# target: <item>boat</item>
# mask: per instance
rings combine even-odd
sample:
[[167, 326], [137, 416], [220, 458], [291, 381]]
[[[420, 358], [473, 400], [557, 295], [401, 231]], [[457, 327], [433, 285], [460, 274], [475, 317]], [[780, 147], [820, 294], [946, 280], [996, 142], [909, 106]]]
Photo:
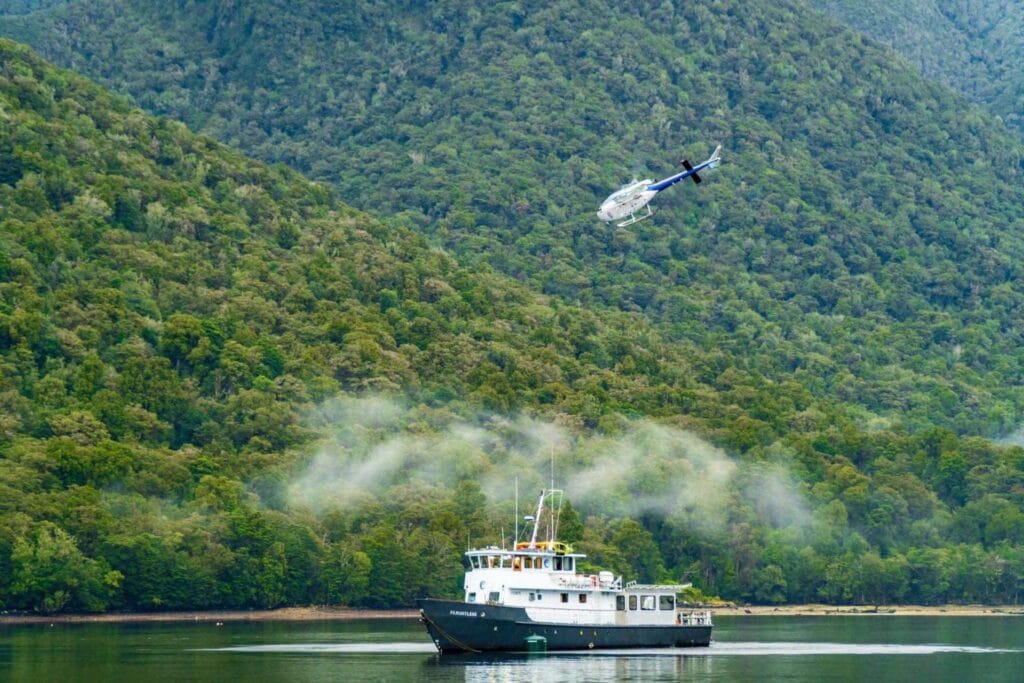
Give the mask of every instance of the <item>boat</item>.
[[[472, 653], [498, 651], [590, 650], [595, 649], [690, 647], [709, 646], [712, 636], [711, 612], [681, 608], [678, 595], [691, 584], [641, 584], [614, 576], [612, 572], [580, 573], [580, 566], [585, 554], [576, 553], [570, 545], [556, 540], [557, 522], [555, 499], [560, 509], [563, 492], [554, 488], [541, 492], [535, 515], [525, 517], [533, 525], [530, 541], [514, 540], [510, 548], [493, 546], [467, 550], [463, 600], [423, 599], [418, 601], [422, 622], [440, 653]], [[548, 507], [547, 540], [536, 540]]]

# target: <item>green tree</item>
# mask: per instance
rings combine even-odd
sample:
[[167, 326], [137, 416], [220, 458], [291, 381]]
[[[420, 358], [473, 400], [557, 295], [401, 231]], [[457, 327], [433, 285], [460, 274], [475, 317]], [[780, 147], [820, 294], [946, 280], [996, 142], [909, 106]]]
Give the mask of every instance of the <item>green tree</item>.
[[788, 585], [784, 574], [781, 568], [775, 565], [769, 565], [756, 572], [754, 597], [759, 602], [772, 604], [785, 603]]
[[565, 499], [559, 512], [558, 523], [558, 531], [559, 539], [567, 543], [573, 544], [582, 540], [584, 536], [584, 526], [578, 514], [572, 505], [569, 499]]
[[630, 568], [630, 575], [642, 583], [655, 583], [665, 577], [666, 571], [660, 550], [649, 532], [635, 520], [627, 519], [620, 522], [611, 535], [609, 541], [624, 557]]
[[12, 573], [10, 591], [14, 607], [48, 613], [66, 610], [96, 612], [105, 610], [114, 598], [124, 576], [119, 571], [111, 570], [105, 562], [84, 556], [71, 536], [61, 528], [49, 522], [42, 522], [26, 537], [16, 539], [11, 552]]

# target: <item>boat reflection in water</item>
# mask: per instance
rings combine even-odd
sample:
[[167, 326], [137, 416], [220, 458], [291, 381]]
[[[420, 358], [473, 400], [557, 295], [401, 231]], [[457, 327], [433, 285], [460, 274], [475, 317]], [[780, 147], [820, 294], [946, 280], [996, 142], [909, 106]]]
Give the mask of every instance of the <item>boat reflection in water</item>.
[[494, 683], [504, 681], [613, 681], [617, 680], [656, 681], [679, 680], [710, 675], [714, 665], [712, 658], [665, 654], [653, 656], [619, 653], [613, 656], [597, 652], [574, 654], [549, 654], [501, 653], [469, 654], [457, 657], [440, 656], [428, 667], [460, 667], [464, 670], [462, 679], [468, 683]]

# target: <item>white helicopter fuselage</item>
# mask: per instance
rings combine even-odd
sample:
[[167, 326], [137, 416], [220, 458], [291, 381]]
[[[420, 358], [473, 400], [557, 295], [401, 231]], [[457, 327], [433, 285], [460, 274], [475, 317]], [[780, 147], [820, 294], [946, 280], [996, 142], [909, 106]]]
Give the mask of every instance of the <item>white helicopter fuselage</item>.
[[651, 178], [628, 184], [612, 195], [602, 203], [597, 214], [600, 220], [607, 222], [623, 218], [646, 206], [659, 192], [647, 188], [654, 182]]

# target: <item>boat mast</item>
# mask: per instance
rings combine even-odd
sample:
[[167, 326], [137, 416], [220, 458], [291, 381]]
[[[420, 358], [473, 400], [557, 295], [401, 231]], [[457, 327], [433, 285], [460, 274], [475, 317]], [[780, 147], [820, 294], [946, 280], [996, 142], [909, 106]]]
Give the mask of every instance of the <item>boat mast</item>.
[[512, 547], [515, 548], [515, 546], [518, 542], [518, 521], [519, 517], [518, 512], [518, 499], [519, 495], [518, 488], [518, 476], [515, 479], [515, 497], [514, 520], [514, 537]]
[[534, 526], [529, 547], [529, 549], [535, 549], [539, 525], [542, 518], [544, 500], [547, 492], [542, 490], [540, 496], [536, 513], [533, 520]]

